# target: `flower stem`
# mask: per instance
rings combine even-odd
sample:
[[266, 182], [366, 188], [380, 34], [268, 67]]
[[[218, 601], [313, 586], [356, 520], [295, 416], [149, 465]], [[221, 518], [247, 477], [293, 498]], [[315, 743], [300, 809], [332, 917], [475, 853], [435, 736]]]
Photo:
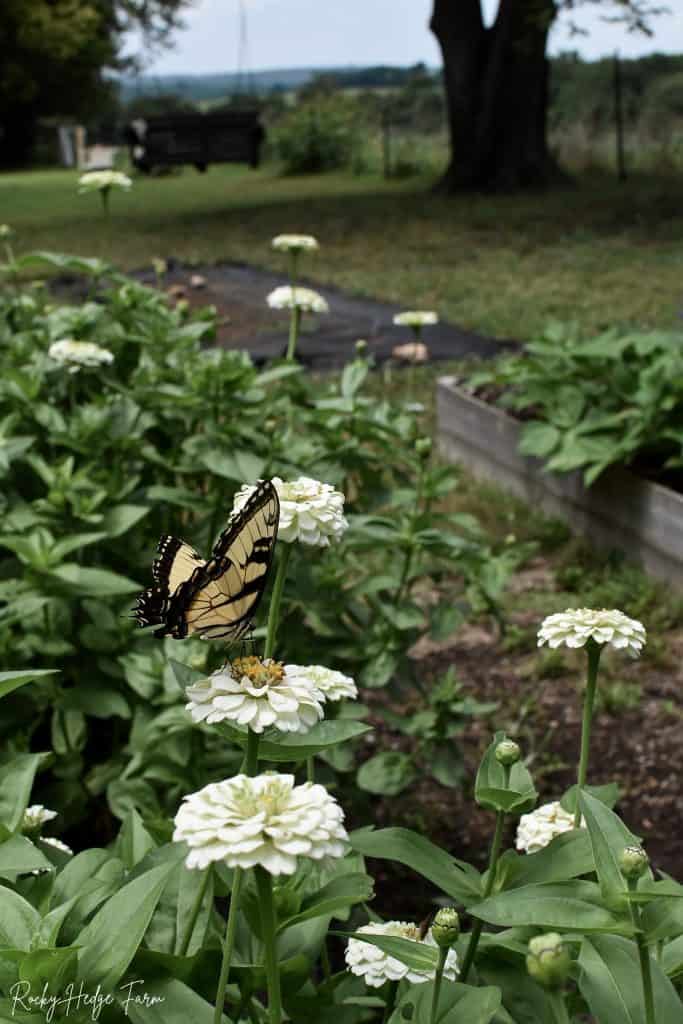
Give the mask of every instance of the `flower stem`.
[[178, 955], [184, 957], [187, 955], [191, 939], [198, 919], [202, 904], [204, 899], [212, 870], [210, 866], [204, 873], [198, 890], [182, 940], [180, 944]]
[[546, 997], [548, 1001], [548, 1008], [552, 1013], [552, 1021], [549, 1020], [548, 1024], [571, 1024], [566, 1004], [565, 996], [563, 992], [547, 992]]
[[289, 273], [290, 287], [294, 290], [297, 284], [297, 276], [298, 258], [299, 254], [298, 249], [294, 248], [289, 250]]
[[307, 775], [307, 781], [311, 783], [315, 783], [315, 774], [314, 757], [312, 756], [307, 759], [306, 763]]
[[256, 775], [258, 770], [258, 751], [260, 735], [249, 728], [248, 732], [246, 753], [243, 766], [245, 774], [252, 776]]
[[290, 544], [284, 544], [282, 548], [270, 603], [267, 627], [267, 633], [264, 654], [264, 658], [271, 658], [274, 652], [279, 620], [280, 607], [291, 549]]
[[574, 827], [579, 829], [581, 821], [581, 812], [580, 801], [581, 793], [586, 784], [590, 747], [591, 730], [597, 684], [599, 662], [602, 649], [595, 641], [589, 640], [586, 648], [588, 659], [586, 691], [584, 697], [583, 715], [580, 758], [577, 779], [576, 807], [574, 821]]
[[233, 883], [223, 949], [223, 954], [215, 1004], [214, 1019], [214, 1024], [221, 1024], [225, 999], [225, 994], [234, 945], [237, 919], [243, 876], [242, 868], [234, 868]]
[[[299, 332], [301, 314], [299, 309], [293, 304], [290, 315], [290, 322], [288, 346], [286, 356], [287, 361], [293, 361]], [[289, 274], [290, 286], [292, 293], [292, 298], [294, 303], [296, 292], [298, 258], [299, 254], [297, 249], [291, 249], [289, 253]]]
[[435, 975], [430, 1018], [430, 1024], [436, 1024], [439, 998], [444, 969], [448, 953], [448, 948], [439, 948], [439, 959]]
[[[483, 900], [487, 899], [491, 894], [494, 885], [496, 869], [502, 845], [506, 813], [502, 810], [497, 812], [495, 830], [490, 852], [486, 881], [483, 892]], [[461, 983], [465, 983], [476, 954], [484, 923], [482, 919], [476, 919], [471, 932], [460, 975], [458, 979]], [[504, 788], [509, 789], [511, 767], [506, 765], [504, 769]]]
[[394, 601], [394, 608], [399, 609], [407, 588], [409, 572], [411, 568], [415, 549], [412, 540], [416, 526], [423, 509], [425, 468], [424, 461], [420, 457], [416, 486], [416, 494], [414, 508], [410, 518], [411, 544], [405, 549], [404, 562], [398, 587]]
[[301, 321], [301, 311], [297, 306], [293, 305], [291, 310], [290, 319], [289, 337], [286, 358], [287, 361], [293, 361], [294, 359]]
[[[646, 1024], [655, 1024], [654, 1000], [650, 954], [641, 928], [640, 907], [632, 902], [630, 908], [632, 921], [637, 930], [635, 939], [638, 951], [642, 981], [645, 1017]], [[631, 892], [636, 892], [638, 883], [636, 879], [628, 879], [628, 887]]]
[[655, 1024], [654, 1000], [649, 951], [643, 935], [639, 934], [636, 940], [638, 948], [642, 979], [644, 999], [645, 1016], [646, 1024]]
[[397, 993], [398, 983], [397, 981], [391, 981], [388, 988], [387, 997], [383, 1017], [383, 1024], [387, 1023], [393, 1011]]
[[272, 888], [272, 880], [270, 874], [258, 864], [254, 869], [258, 897], [262, 931], [265, 950], [265, 964], [267, 980], [269, 1008], [269, 1024], [281, 1024], [282, 1015], [279, 973], [276, 946], [276, 920]]
[[[409, 367], [408, 375], [409, 377], [409, 401], [414, 403], [417, 398], [417, 362], [414, 358]], [[421, 325], [414, 325], [412, 329], [414, 334], [414, 343], [416, 347], [421, 343]]]

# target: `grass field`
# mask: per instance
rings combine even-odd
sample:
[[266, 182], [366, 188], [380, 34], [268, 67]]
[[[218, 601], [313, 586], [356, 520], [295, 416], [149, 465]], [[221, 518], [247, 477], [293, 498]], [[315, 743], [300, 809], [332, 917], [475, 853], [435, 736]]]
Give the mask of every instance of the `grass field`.
[[97, 195], [77, 195], [77, 173], [66, 171], [40, 171], [0, 175], [0, 218], [17, 228], [17, 251], [42, 248], [109, 258], [127, 270], [148, 264], [153, 256], [173, 257], [193, 262], [236, 260], [269, 267], [282, 267], [282, 259], [268, 249], [271, 236], [282, 231], [308, 231], [320, 238], [321, 252], [305, 266], [312, 279], [415, 307], [434, 308], [456, 323], [501, 337], [529, 338], [551, 318], [577, 319], [590, 331], [615, 323], [666, 326], [676, 323], [683, 300], [683, 209], [680, 179], [638, 179], [620, 185], [607, 177], [582, 180], [577, 186], [556, 192], [513, 197], [471, 196], [447, 199], [430, 193], [428, 181], [414, 179], [387, 183], [374, 178], [336, 174], [298, 178], [280, 178], [269, 168], [254, 172], [241, 168], [214, 167], [204, 176], [191, 169], [167, 178], [137, 178], [130, 194], [113, 194], [111, 223], [102, 222]]

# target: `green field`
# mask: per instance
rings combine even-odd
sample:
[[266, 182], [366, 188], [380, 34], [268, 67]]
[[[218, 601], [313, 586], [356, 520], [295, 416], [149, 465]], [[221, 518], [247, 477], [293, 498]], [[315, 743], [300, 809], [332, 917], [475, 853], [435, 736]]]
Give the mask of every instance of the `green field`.
[[515, 196], [466, 196], [448, 199], [430, 193], [428, 181], [415, 179], [386, 183], [376, 178], [338, 174], [300, 178], [278, 177], [270, 167], [253, 173], [242, 168], [215, 167], [203, 176], [191, 169], [166, 178], [137, 178], [130, 194], [113, 194], [111, 223], [104, 223], [96, 195], [77, 195], [77, 173], [68, 171], [41, 171], [0, 175], [0, 221], [10, 222], [18, 232], [17, 252], [38, 248], [109, 258], [127, 270], [142, 266], [158, 255], [194, 262], [244, 261], [270, 268], [282, 267], [282, 260], [268, 248], [271, 236], [282, 231], [312, 232], [321, 240], [321, 252], [306, 266], [313, 280], [415, 307], [432, 307], [456, 323], [501, 337], [529, 338], [550, 319], [577, 319], [590, 331], [614, 324], [667, 327], [676, 323], [683, 298], [683, 209], [680, 179], [637, 179], [621, 185], [606, 177], [587, 178], [562, 191]]

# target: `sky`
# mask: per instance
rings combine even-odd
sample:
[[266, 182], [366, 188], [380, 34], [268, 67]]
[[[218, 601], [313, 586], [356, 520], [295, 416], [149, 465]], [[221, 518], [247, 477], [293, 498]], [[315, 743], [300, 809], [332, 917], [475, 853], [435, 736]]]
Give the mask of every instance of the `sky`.
[[[146, 71], [157, 74], [229, 72], [239, 70], [239, 11], [241, 2], [246, 12], [247, 34], [247, 70], [380, 64], [409, 65], [421, 61], [433, 66], [440, 64], [438, 48], [427, 26], [432, 0], [196, 0], [184, 17], [186, 27], [175, 34], [173, 49], [163, 52], [150, 62]], [[588, 60], [619, 51], [625, 58], [653, 52], [683, 53], [683, 3], [679, 0], [667, 0], [672, 11], [653, 20], [654, 35], [630, 34], [621, 26], [604, 23], [593, 4], [573, 16], [576, 22], [590, 31], [587, 36], [571, 36], [565, 16], [553, 27], [550, 48], [552, 53], [575, 48]], [[498, 0], [483, 0], [485, 17], [492, 17]], [[130, 52], [138, 52], [140, 43], [134, 36], [129, 45]], [[603, 3], [599, 9], [607, 13], [611, 6]]]

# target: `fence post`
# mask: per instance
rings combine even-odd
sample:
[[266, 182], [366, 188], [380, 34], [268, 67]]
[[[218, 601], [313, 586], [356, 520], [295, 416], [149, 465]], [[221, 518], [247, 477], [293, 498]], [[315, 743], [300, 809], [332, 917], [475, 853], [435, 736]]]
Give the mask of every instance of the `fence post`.
[[623, 103], [620, 55], [616, 52], [614, 58], [614, 97], [616, 140], [616, 155], [618, 179], [622, 182], [626, 180], [627, 175], [626, 171], [624, 141]]

